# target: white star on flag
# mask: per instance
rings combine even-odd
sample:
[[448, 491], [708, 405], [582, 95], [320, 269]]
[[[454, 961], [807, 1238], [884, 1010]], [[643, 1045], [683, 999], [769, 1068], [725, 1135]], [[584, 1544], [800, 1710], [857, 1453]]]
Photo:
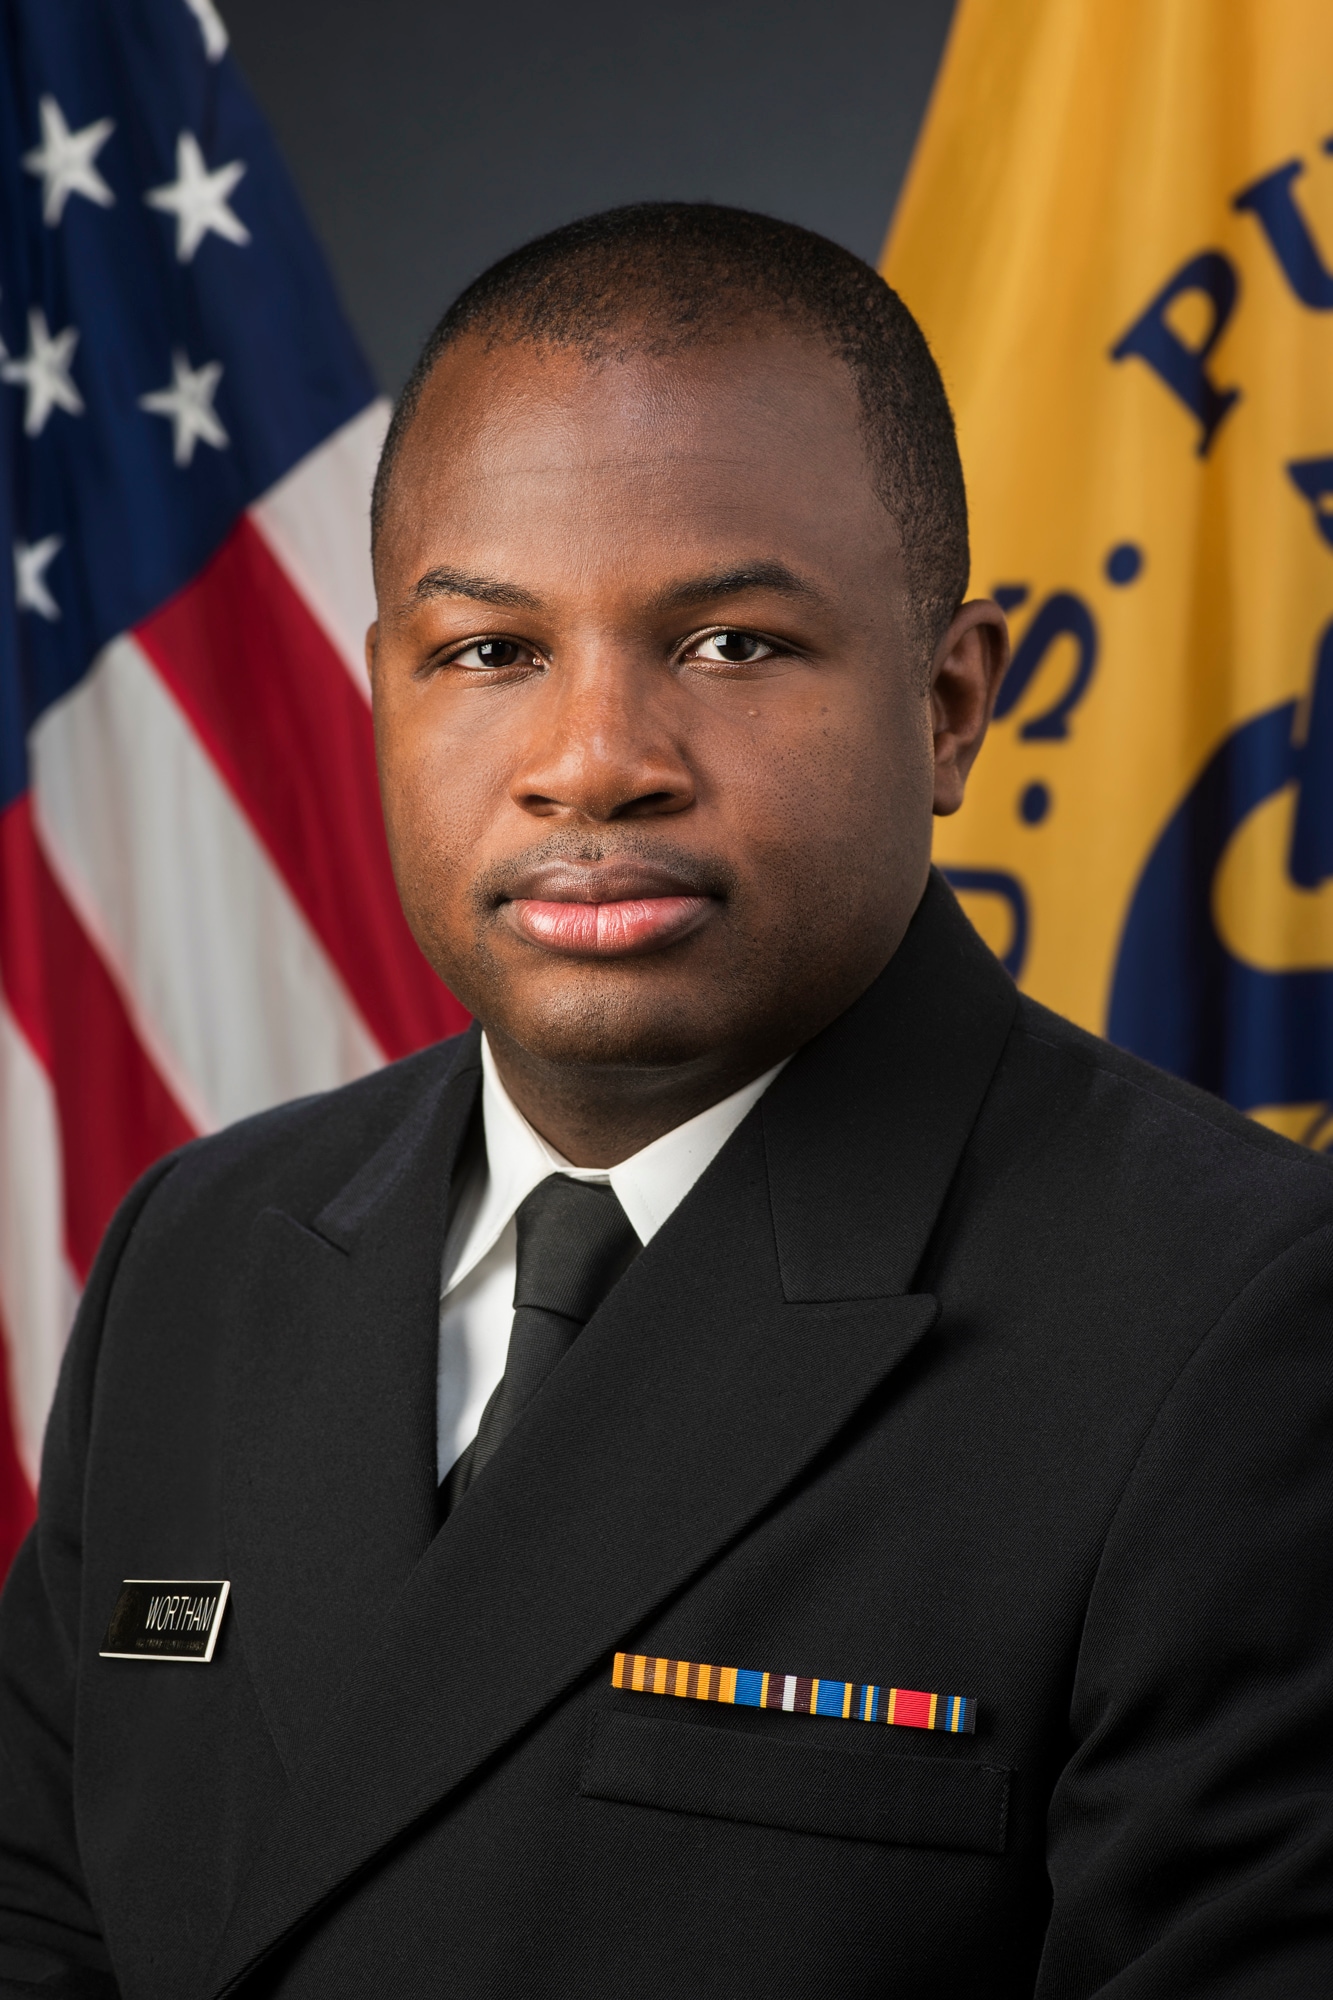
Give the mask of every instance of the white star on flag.
[[114, 121], [105, 117], [71, 133], [58, 102], [50, 95], [42, 95], [39, 106], [43, 143], [21, 157], [26, 171], [43, 179], [43, 220], [49, 227], [59, 226], [69, 195], [78, 194], [105, 208], [114, 204], [114, 195], [94, 163], [96, 155], [114, 130]]
[[213, 0], [185, 0], [186, 5], [199, 22], [207, 58], [214, 63], [219, 60], [228, 47], [228, 32], [218, 12]]
[[26, 358], [6, 360], [0, 368], [0, 378], [9, 383], [26, 385], [27, 395], [24, 428], [28, 436], [40, 435], [53, 408], [58, 407], [73, 415], [81, 415], [85, 406], [68, 373], [80, 334], [71, 326], [52, 337], [42, 309], [34, 306], [29, 312], [29, 349]]
[[14, 562], [17, 604], [19, 608], [33, 611], [48, 621], [58, 620], [61, 612], [46, 583], [45, 572], [63, 544], [63, 537], [53, 534], [30, 546], [21, 539], [14, 542]]
[[176, 349], [173, 353], [173, 380], [171, 385], [139, 397], [139, 406], [150, 413], [170, 419], [174, 427], [173, 458], [178, 468], [191, 465], [196, 444], [199, 440], [219, 450], [229, 445], [229, 437], [211, 405], [224, 369], [218, 361], [208, 362], [195, 371], [191, 369], [186, 354]]
[[228, 205], [227, 198], [246, 172], [245, 163], [236, 160], [209, 172], [196, 137], [188, 131], [180, 133], [177, 144], [177, 180], [146, 192], [144, 199], [150, 206], [175, 215], [177, 223], [176, 253], [179, 261], [189, 263], [209, 230], [240, 246], [250, 242], [250, 232]]

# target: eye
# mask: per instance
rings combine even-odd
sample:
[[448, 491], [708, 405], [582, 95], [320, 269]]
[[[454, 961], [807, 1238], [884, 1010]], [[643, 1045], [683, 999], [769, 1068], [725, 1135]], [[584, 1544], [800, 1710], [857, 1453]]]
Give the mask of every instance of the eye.
[[773, 646], [753, 633], [736, 629], [725, 629], [710, 634], [692, 644], [690, 648], [690, 657], [717, 663], [747, 664], [770, 657], [774, 651]]
[[500, 638], [477, 640], [451, 657], [449, 664], [473, 670], [500, 670], [536, 664], [532, 649], [516, 641]]

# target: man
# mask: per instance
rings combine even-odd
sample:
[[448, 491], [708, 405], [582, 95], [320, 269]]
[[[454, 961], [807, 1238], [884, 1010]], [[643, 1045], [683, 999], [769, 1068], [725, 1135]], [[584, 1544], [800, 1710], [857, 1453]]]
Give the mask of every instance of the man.
[[957, 809], [1006, 657], [998, 609], [962, 599], [968, 570], [962, 482], [943, 388], [907, 310], [859, 260], [800, 230], [725, 209], [655, 205], [591, 219], [524, 249], [479, 280], [442, 322], [397, 410], [375, 496], [379, 622], [368, 641], [387, 822], [402, 899], [423, 949], [481, 1026], [346, 1090], [259, 1118], [160, 1164], [124, 1205], [85, 1299], [49, 1430], [38, 1526], [7, 1587], [0, 1638], [0, 1896], [8, 1993], [773, 1996], [1326, 1996], [1333, 1987], [1333, 1185], [1326, 1165], [1021, 1000], [929, 868], [931, 813]]

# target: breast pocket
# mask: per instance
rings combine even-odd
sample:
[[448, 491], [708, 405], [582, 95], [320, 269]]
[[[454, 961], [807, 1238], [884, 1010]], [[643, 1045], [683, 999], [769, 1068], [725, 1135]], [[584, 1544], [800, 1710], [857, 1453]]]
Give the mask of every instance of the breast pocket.
[[580, 1786], [586, 1797], [851, 1840], [999, 1854], [1005, 1850], [1011, 1771], [954, 1756], [902, 1756], [875, 1746], [834, 1745], [798, 1739], [781, 1726], [762, 1733], [605, 1712], [597, 1718]]

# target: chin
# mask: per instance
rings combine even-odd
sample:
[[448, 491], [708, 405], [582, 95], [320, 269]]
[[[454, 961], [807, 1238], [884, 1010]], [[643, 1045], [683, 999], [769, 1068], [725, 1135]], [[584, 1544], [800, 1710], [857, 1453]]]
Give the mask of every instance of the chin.
[[736, 1024], [718, 1016], [701, 995], [684, 996], [583, 985], [572, 991], [559, 991], [554, 980], [548, 988], [533, 993], [496, 995], [497, 1005], [479, 1004], [474, 1010], [484, 1023], [539, 1061], [565, 1067], [675, 1068], [708, 1056], [733, 1037]]

